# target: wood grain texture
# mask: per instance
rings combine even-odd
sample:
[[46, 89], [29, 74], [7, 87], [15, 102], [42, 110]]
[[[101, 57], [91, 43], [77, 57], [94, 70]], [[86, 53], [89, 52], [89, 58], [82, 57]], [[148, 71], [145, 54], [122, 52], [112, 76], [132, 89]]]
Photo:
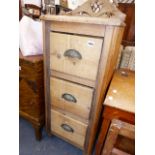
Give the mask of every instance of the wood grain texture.
[[101, 155], [111, 155], [112, 150], [117, 139], [119, 131], [119, 129], [116, 124], [115, 126], [111, 124], [110, 128], [109, 128], [107, 137], [105, 142], [104, 149], [102, 151]]
[[45, 116], [46, 130], [49, 135], [50, 135], [50, 126], [51, 120], [50, 122], [51, 116], [49, 108], [50, 109], [51, 109], [50, 104], [51, 106], [50, 101], [50, 66], [49, 68], [50, 64], [50, 45], [49, 47], [50, 43], [50, 33], [49, 35], [50, 30], [50, 26], [51, 26], [50, 22], [46, 21], [42, 21], [43, 29], [43, 49], [44, 65], [44, 84], [45, 90], [44, 88], [45, 100]]
[[79, 121], [85, 124], [88, 124], [89, 122], [89, 120], [84, 119], [81, 117], [80, 117], [77, 115], [73, 113], [63, 110], [52, 105], [51, 108], [52, 109], [65, 115], [67, 115], [67, 116]]
[[112, 107], [106, 106], [104, 106], [104, 111], [102, 117], [105, 118], [109, 119], [111, 120], [115, 118], [115, 119], [119, 119], [126, 122], [131, 124], [135, 124], [135, 115], [136, 114], [132, 113], [122, 110]]
[[118, 135], [117, 140], [114, 147], [112, 151], [112, 153], [115, 148], [116, 148], [124, 152], [124, 151], [129, 153], [133, 155], [135, 154], [135, 139], [128, 138], [124, 136]]
[[70, 14], [74, 15], [75, 16], [81, 16], [83, 15], [85, 17], [96, 17], [104, 19], [108, 18], [110, 19], [108, 20], [112, 20], [110, 18], [113, 17], [116, 19], [120, 19], [120, 20], [124, 21], [125, 15], [121, 12], [120, 11], [114, 4], [112, 6], [112, 3], [108, 0], [97, 0], [99, 1], [93, 0], [89, 0], [91, 1], [87, 1], [82, 5], [73, 10]]
[[[84, 78], [95, 81], [97, 73], [98, 66], [102, 44], [103, 40], [101, 39], [96, 38], [88, 37], [74, 35], [55, 33], [51, 32], [50, 37], [51, 38], [50, 45], [50, 59], [52, 60], [50, 64], [50, 68], [54, 70], [72, 75], [78, 76]], [[78, 51], [80, 54], [82, 58], [81, 59], [75, 58], [65, 57], [64, 54], [68, 49], [73, 49]]]
[[109, 128], [111, 121], [110, 119], [104, 118], [102, 122], [102, 123], [99, 135], [97, 141], [95, 148], [95, 155], [100, 155], [100, 153], [101, 153], [105, 138]]
[[88, 126], [88, 131], [86, 136], [85, 147], [85, 152], [83, 152], [87, 155], [91, 154], [93, 146], [95, 140], [98, 123], [100, 116], [102, 108], [102, 103], [105, 97], [106, 90], [108, 85], [109, 84], [111, 79], [116, 65], [119, 52], [119, 48], [122, 38], [124, 28], [123, 27], [119, 27], [107, 26], [106, 29], [104, 41], [99, 68], [98, 76], [97, 79], [95, 96], [93, 102], [92, 106], [90, 122]]
[[119, 3], [119, 4], [118, 8], [123, 12], [126, 14], [126, 18], [125, 20], [126, 26], [124, 32], [122, 44], [123, 42], [123, 45], [128, 46], [134, 46], [135, 44], [135, 4], [133, 3]]
[[[83, 148], [84, 144], [85, 137], [87, 126], [87, 124], [85, 124], [76, 120], [72, 119], [72, 118], [62, 114], [63, 113], [60, 113], [54, 110], [51, 110], [51, 131], [53, 131], [58, 134], [65, 138], [65, 139], [69, 139], [69, 140], [74, 142], [75, 143], [81, 148]], [[66, 124], [70, 126], [73, 130], [73, 132], [69, 132], [65, 130], [62, 128], [62, 124]]]
[[119, 135], [121, 135], [128, 138], [133, 139], [135, 139], [135, 126], [125, 122], [119, 120], [113, 119], [115, 120], [112, 120], [110, 127], [108, 131], [107, 137], [105, 143], [104, 147], [102, 151], [102, 154], [100, 155], [111, 155], [113, 149]]
[[58, 15], [60, 16], [54, 15], [42, 15], [40, 18], [40, 19], [50, 21], [56, 21], [67, 22], [78, 23], [93, 24], [95, 23], [101, 25], [107, 25], [112, 26], [110, 25], [117, 26], [122, 26], [126, 25], [124, 23], [124, 21], [120, 20], [122, 19], [117, 18], [114, 16], [110, 18], [95, 17], [91, 18], [93, 17], [78, 16], [64, 15]]
[[22, 58], [20, 58], [19, 61], [20, 69], [21, 67], [19, 74], [20, 79], [19, 88], [19, 110], [27, 113], [32, 116], [36, 118], [40, 117], [41, 114], [44, 114], [44, 95], [43, 90], [44, 92], [43, 77], [43, 58], [38, 61], [34, 63], [32, 61], [28, 61]]
[[[91, 104], [93, 93], [93, 89], [68, 82], [66, 81], [54, 78], [51, 78], [50, 86], [51, 90], [50, 89], [52, 101], [52, 105], [63, 110], [70, 112], [78, 116], [83, 118], [84, 119], [88, 120], [89, 116], [90, 108], [91, 108]], [[66, 100], [61, 96], [65, 94], [69, 94], [73, 96], [76, 100], [76, 103], [69, 101]]]
[[[91, 24], [84, 24], [78, 23], [66, 22], [52, 21], [52, 23], [51, 30], [54, 31], [59, 32], [63, 32], [75, 34], [87, 35], [91, 36], [95, 36], [99, 37], [102, 36], [104, 37], [105, 30], [105, 26], [104, 25], [100, 25], [94, 24], [96, 23], [89, 25]], [[70, 27], [70, 29], [67, 28]]]
[[28, 114], [28, 113], [21, 110], [19, 110], [19, 115], [23, 118], [29, 121], [33, 124], [40, 127], [44, 125], [45, 121], [45, 116], [44, 115], [40, 115], [40, 117], [34, 117], [30, 114]]
[[78, 144], [74, 141], [67, 138], [63, 135], [60, 134], [60, 133], [52, 131], [52, 134], [56, 136], [69, 143], [72, 145], [74, 145], [74, 147], [76, 147], [82, 150], [84, 149], [83, 146], [82, 146]]
[[39, 140], [41, 139], [41, 135], [40, 128], [43, 127], [45, 121], [45, 117], [44, 98], [44, 86], [43, 81], [44, 83], [43, 76], [43, 56], [33, 56], [28, 59], [26, 57], [22, 56], [21, 52], [18, 54], [20, 55], [19, 60], [20, 71], [19, 72], [19, 112], [20, 116], [27, 120], [33, 125], [35, 129], [37, 129], [35, 133], [39, 133], [37, 134], [36, 135], [36, 139]]
[[[102, 43], [101, 48], [97, 48], [94, 52], [100, 53], [96, 63], [98, 63], [96, 72], [92, 77], [89, 73], [94, 66], [88, 69], [86, 73], [84, 73], [83, 68], [88, 65], [89, 66], [87, 62], [84, 63], [79, 70], [79, 74], [72, 74], [77, 71], [74, 66], [67, 62], [65, 65], [60, 64], [57, 63], [58, 59], [62, 59], [63, 54], [59, 54], [51, 53], [56, 56], [56, 61], [54, 62], [52, 57], [50, 62], [54, 64], [52, 65], [58, 64], [56, 65], [63, 70], [59, 70], [51, 68], [50, 69], [52, 77], [54, 77], [78, 84], [94, 87], [95, 92], [94, 92], [91, 106], [91, 110], [89, 119], [88, 123], [88, 127], [84, 140], [83, 155], [89, 155], [91, 154], [95, 139], [98, 125], [98, 121], [101, 113], [102, 107], [102, 103], [105, 96], [106, 91], [112, 77], [115, 67], [117, 60], [118, 55], [124, 27], [116, 26], [109, 26], [109, 23], [105, 22], [105, 20], [99, 21], [98, 19], [96, 22], [95, 18], [87, 18], [67, 16], [66, 17], [62, 16], [42, 16], [43, 20], [51, 22], [51, 30], [54, 22], [55, 26], [51, 33], [51, 46], [47, 48], [53, 48], [54, 50], [54, 45], [56, 50], [60, 48], [60, 46], [63, 51], [66, 47], [64, 46], [72, 47], [76, 47], [78, 42], [84, 44], [85, 40], [82, 38], [88, 38], [88, 32], [81, 35], [83, 36], [76, 35], [80, 34], [84, 31], [78, 30], [77, 34], [73, 30], [70, 26], [77, 25], [86, 28], [86, 26], [88, 23], [93, 26], [93, 24], [100, 25], [107, 24], [103, 26], [103, 32], [100, 28], [101, 32], [100, 40], [104, 40], [103, 45]], [[65, 113], [63, 109], [60, 113], [63, 115], [65, 114], [70, 119], [76, 118], [70, 115], [69, 112]], [[57, 42], [52, 44], [54, 40], [55, 36], [52, 34], [59, 34], [60, 38], [57, 37]], [[85, 49], [84, 45], [79, 44], [78, 49]], [[72, 139], [71, 143], [75, 145], [75, 140]], [[68, 138], [62, 134], [63, 140]], [[61, 27], [61, 21], [66, 28]], [[88, 58], [93, 53], [89, 51]], [[73, 43], [68, 43], [71, 39]], [[99, 37], [90, 37], [96, 39]], [[68, 71], [64, 70], [64, 66]], [[52, 106], [52, 99], [50, 103]], [[67, 29], [68, 29], [68, 33], [66, 33]], [[76, 65], [77, 61], [76, 63], [71, 62]], [[88, 76], [82, 76], [85, 74]], [[58, 107], [56, 110], [58, 113]], [[57, 133], [51, 131], [51, 133]], [[68, 37], [70, 40], [67, 41]], [[91, 81], [94, 82], [95, 83], [91, 83]], [[118, 23], [113, 24], [117, 25]], [[59, 25], [58, 27], [58, 23], [60, 23]], [[83, 54], [83, 52], [79, 51]], [[56, 134], [60, 136], [62, 135]], [[66, 22], [66, 24], [63, 23]], [[104, 35], [103, 33], [104, 30]], [[69, 33], [73, 34], [68, 34]]]
[[54, 71], [56, 70], [51, 70], [51, 76], [62, 79], [66, 80], [79, 84], [94, 88], [95, 86], [95, 81], [90, 80], [83, 78], [80, 77], [79, 79], [79, 76], [73, 76], [65, 73]]
[[127, 70], [123, 69], [116, 71], [114, 75], [107, 93], [106, 98], [104, 102], [104, 106], [105, 105], [119, 109], [133, 113], [135, 113], [135, 73], [132, 71]]
[[118, 109], [111, 107], [105, 105], [104, 107], [103, 116], [102, 114], [103, 119], [102, 126], [100, 130], [100, 131], [96, 145], [96, 149], [95, 149], [96, 151], [95, 155], [100, 155], [101, 151], [105, 141], [107, 132], [108, 132], [108, 127], [109, 127], [112, 120], [114, 119], [118, 119], [131, 124], [135, 124], [135, 114], [133, 113], [129, 113], [129, 112]]
[[43, 55], [42, 54], [40, 55], [35, 55], [27, 56], [23, 56], [23, 55], [20, 49], [19, 48], [20, 53], [19, 51], [19, 58], [28, 62], [28, 61], [34, 63], [36, 63], [40, 61], [43, 61]]

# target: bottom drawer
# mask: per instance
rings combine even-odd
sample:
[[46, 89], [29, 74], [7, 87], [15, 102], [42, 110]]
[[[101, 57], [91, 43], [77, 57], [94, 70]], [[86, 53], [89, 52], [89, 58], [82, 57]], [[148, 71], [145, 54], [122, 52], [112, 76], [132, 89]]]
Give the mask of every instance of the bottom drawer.
[[59, 136], [65, 140], [82, 149], [83, 149], [84, 145], [85, 138], [86, 134], [86, 130], [88, 125], [76, 120], [72, 119], [72, 118], [57, 111], [53, 110], [51, 110], [51, 131]]

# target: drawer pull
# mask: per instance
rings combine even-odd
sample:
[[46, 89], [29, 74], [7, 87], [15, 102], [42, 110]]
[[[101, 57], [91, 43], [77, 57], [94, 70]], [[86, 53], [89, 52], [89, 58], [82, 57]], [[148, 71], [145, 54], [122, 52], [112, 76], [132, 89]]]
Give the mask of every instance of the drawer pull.
[[66, 94], [61, 95], [63, 96], [61, 97], [67, 101], [76, 103], [77, 101], [75, 97], [70, 94], [64, 93]]
[[74, 49], [69, 49], [65, 51], [64, 56], [66, 57], [73, 58], [82, 59], [82, 57], [79, 51], [78, 51]]
[[61, 126], [64, 130], [68, 132], [72, 132], [73, 133], [74, 132], [73, 128], [66, 124], [61, 124]]

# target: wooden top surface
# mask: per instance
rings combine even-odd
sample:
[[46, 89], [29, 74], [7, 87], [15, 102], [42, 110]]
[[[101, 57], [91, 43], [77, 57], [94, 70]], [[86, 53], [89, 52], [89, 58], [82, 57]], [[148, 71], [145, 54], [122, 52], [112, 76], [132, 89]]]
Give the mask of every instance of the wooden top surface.
[[86, 1], [85, 3], [78, 7], [76, 9], [69, 12], [60, 12], [60, 14], [58, 15], [44, 15], [39, 18], [43, 20], [54, 21], [68, 22], [77, 23], [96, 24], [110, 25], [121, 26], [125, 26], [124, 21], [126, 17], [126, 15], [119, 10], [115, 5], [109, 2], [109, 0], [88, 0], [90, 1]]
[[119, 70], [117, 70], [114, 74], [113, 78], [110, 85], [106, 98], [104, 102], [104, 105], [112, 107], [123, 110], [128, 112], [135, 113], [135, 73], [132, 71], [127, 70], [123, 69]]
[[23, 56], [20, 50], [19, 51], [19, 58], [25, 60], [33, 62], [35, 62], [43, 60], [43, 55], [39, 55], [27, 56]]
[[65, 22], [80, 23], [96, 24], [111, 25], [121, 26], [125, 26], [124, 21], [120, 20], [122, 19], [116, 18], [115, 17], [115, 16], [110, 18], [94, 17], [77, 16], [65, 15], [43, 15], [39, 18], [42, 20], [55, 21]]

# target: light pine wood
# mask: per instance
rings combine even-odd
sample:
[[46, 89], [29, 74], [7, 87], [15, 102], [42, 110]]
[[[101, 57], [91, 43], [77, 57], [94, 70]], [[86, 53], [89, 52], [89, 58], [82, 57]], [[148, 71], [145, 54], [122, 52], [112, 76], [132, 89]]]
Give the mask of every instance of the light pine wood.
[[129, 112], [134, 113], [135, 113], [135, 87], [135, 73], [132, 71], [127, 70], [123, 69], [116, 72], [115, 73], [111, 83], [110, 87], [106, 96], [106, 98], [104, 102], [104, 105], [112, 107]]
[[[103, 37], [105, 33], [105, 26], [103, 25], [91, 24], [91, 25], [86, 23], [86, 24], [77, 23], [65, 22], [53, 21], [55, 22], [52, 22], [51, 30], [53, 31], [62, 32], [71, 33], [76, 34], [74, 33], [79, 34], [93, 36]], [[70, 27], [69, 29], [67, 28]], [[95, 28], [95, 32], [94, 30]]]
[[80, 117], [77, 115], [73, 113], [71, 113], [67, 111], [63, 110], [52, 105], [51, 104], [51, 109], [52, 109], [61, 113], [68, 116], [69, 117], [70, 117], [81, 122], [85, 124], [88, 124], [89, 122], [89, 120], [84, 119], [81, 117]]
[[80, 145], [75, 142], [74, 141], [67, 138], [63, 135], [57, 132], [53, 131], [51, 131], [53, 135], [54, 135], [60, 138], [69, 143], [82, 150], [84, 149], [83, 146]]
[[[50, 50], [50, 54], [48, 58], [50, 63], [50, 69], [48, 68], [52, 77], [58, 78], [69, 82], [73, 82], [77, 84], [93, 87], [94, 91], [92, 99], [90, 115], [89, 116], [87, 132], [84, 136], [84, 146], [79, 145], [76, 141], [80, 136], [76, 135], [76, 139], [69, 139], [67, 135], [53, 131], [49, 132], [58, 136], [68, 141], [74, 145], [79, 147], [83, 149], [83, 155], [91, 155], [98, 127], [98, 123], [100, 116], [102, 108], [102, 104], [105, 96], [106, 91], [113, 74], [117, 60], [118, 55], [124, 27], [124, 21], [119, 19], [115, 16], [108, 18], [100, 18], [98, 17], [94, 18], [90, 17], [64, 16], [45, 15], [41, 17], [42, 20], [49, 21], [51, 24], [50, 29], [48, 26], [48, 36], [50, 33], [50, 47], [46, 45]], [[68, 58], [63, 59], [63, 54], [65, 49], [77, 47], [75, 48], [79, 50], [83, 59], [83, 54], [87, 54], [89, 59], [85, 59], [84, 63], [80, 67], [79, 62], [84, 59], [77, 60], [71, 60]], [[53, 98], [51, 97], [48, 104], [52, 105], [50, 108], [55, 109], [57, 113], [59, 113], [64, 116], [65, 115], [68, 119], [72, 119], [82, 123], [84, 121], [77, 118], [81, 118], [74, 113], [72, 116], [71, 113], [65, 110], [60, 110], [60, 108], [53, 106]], [[90, 38], [98, 41], [98, 46], [93, 50], [89, 50], [85, 47], [85, 43], [89, 37]], [[54, 121], [51, 114], [51, 109], [47, 109], [48, 111], [48, 116], [51, 120], [51, 127], [53, 126], [52, 122]], [[49, 85], [47, 90], [50, 91]], [[46, 78], [50, 79], [50, 76], [46, 77]], [[88, 32], [86, 29], [88, 26]], [[56, 53], [59, 51], [61, 53]]]
[[[83, 14], [83, 16], [86, 16], [99, 17], [104, 19], [109, 18], [110, 21], [110, 18], [115, 17], [115, 19], [119, 19], [123, 21], [124, 21], [125, 17], [125, 14], [124, 14], [118, 10], [114, 3], [113, 2], [113, 6], [109, 0], [90, 0], [88, 1], [87, 1], [82, 5], [78, 7], [70, 13], [73, 15], [78, 15]], [[87, 15], [84, 15], [85, 14]]]
[[[120, 45], [122, 40], [124, 29], [124, 27], [115, 27], [113, 31], [113, 35], [111, 39], [111, 44], [109, 48], [109, 49], [111, 52], [110, 51], [109, 56], [107, 60], [107, 67], [108, 65], [107, 71], [109, 68], [109, 72], [105, 71], [105, 76], [107, 76], [105, 83], [105, 87], [109, 84], [109, 80], [111, 80], [113, 74], [115, 69], [116, 69], [116, 65], [118, 58], [120, 49]], [[109, 28], [110, 30], [110, 27]], [[105, 45], [106, 47], [106, 44]]]
[[[73, 83], [58, 79], [54, 78], [51, 78], [50, 83], [50, 89], [52, 101], [52, 105], [63, 110], [73, 113], [76, 115], [81, 117], [87, 120], [88, 120], [89, 116], [90, 108], [91, 108], [91, 104], [93, 93], [93, 89], [83, 86], [78, 85]], [[65, 93], [73, 95], [77, 101], [76, 103], [69, 101], [67, 101], [63, 98], [62, 97], [63, 94], [67, 94]]]
[[105, 97], [106, 90], [111, 79], [116, 65], [119, 52], [119, 48], [122, 39], [123, 33], [124, 28], [122, 27], [107, 26], [106, 29], [105, 34], [104, 43], [102, 51], [101, 58], [99, 66], [99, 70], [96, 85], [96, 90], [94, 95], [94, 99], [92, 105], [91, 111], [90, 120], [88, 127], [88, 130], [86, 136], [85, 147], [84, 154], [88, 155], [91, 154], [92, 150], [96, 135], [96, 132], [98, 127], [98, 123], [100, 116], [102, 108], [102, 103]]
[[50, 45], [49, 41], [50, 43], [50, 38], [49, 29], [51, 25], [51, 23], [47, 21], [43, 21], [42, 23], [43, 27], [43, 49], [44, 65], [44, 83], [45, 99], [45, 118], [46, 130], [50, 136], [50, 121], [51, 117], [49, 117], [50, 115], [50, 111], [49, 109], [51, 108], [50, 103], [50, 77], [49, 79], [50, 75], [50, 58], [49, 60], [50, 54], [50, 46], [48, 45]]
[[[89, 37], [80, 36], [64, 34], [59, 33], [55, 33], [51, 32], [50, 37], [51, 38], [50, 45], [50, 59], [52, 60], [50, 64], [50, 68], [54, 70], [73, 75], [85, 78], [91, 80], [95, 80], [96, 78], [98, 67], [99, 61], [102, 45], [103, 40], [101, 39]], [[82, 57], [81, 59], [73, 58], [69, 58], [64, 56], [65, 51], [69, 49], [73, 49], [78, 50]]]
[[91, 18], [93, 17], [78, 16], [64, 15], [58, 15], [60, 16], [54, 15], [44, 15], [40, 17], [40, 19], [50, 21], [56, 21], [67, 22], [78, 23], [91, 24], [95, 24], [93, 23], [100, 25], [107, 25], [112, 26], [110, 25], [119, 26], [125, 26], [124, 21], [122, 19], [118, 18], [115, 16], [111, 17], [111, 18], [95, 17]]
[[65, 73], [54, 71], [56, 70], [51, 70], [51, 76], [63, 79], [76, 83], [80, 84], [94, 88], [95, 86], [95, 81], [90, 80], [86, 79], [80, 77], [80, 78], [77, 76], [73, 76]]
[[[74, 142], [75, 143], [81, 148], [83, 148], [84, 144], [85, 137], [87, 126], [87, 124], [85, 124], [76, 120], [75, 120], [70, 117], [66, 116], [61, 113], [58, 112], [54, 110], [51, 110], [51, 131], [53, 131], [63, 137], [66, 137], [64, 138]], [[70, 126], [74, 131], [72, 132], [65, 131], [61, 126], [62, 124], [66, 124]]]

